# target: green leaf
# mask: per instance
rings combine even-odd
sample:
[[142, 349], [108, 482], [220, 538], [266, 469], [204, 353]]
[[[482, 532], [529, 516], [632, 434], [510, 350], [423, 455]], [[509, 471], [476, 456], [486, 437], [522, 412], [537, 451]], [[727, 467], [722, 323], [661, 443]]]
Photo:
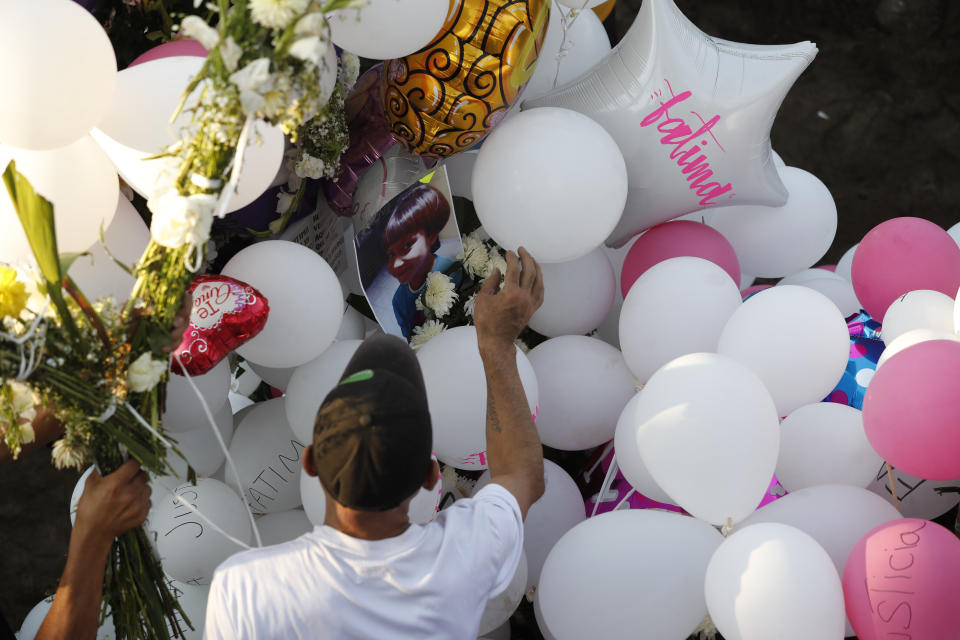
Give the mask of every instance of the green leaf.
[[15, 161], [11, 160], [3, 174], [3, 180], [46, 284], [47, 292], [59, 315], [62, 322], [74, 340], [79, 340], [79, 333], [67, 308], [62, 292], [61, 285], [62, 275], [60, 259], [57, 250], [53, 205], [35, 191], [27, 179], [17, 171]]
[[91, 252], [71, 252], [69, 253], [64, 253], [59, 255], [60, 273], [66, 273], [72, 265], [78, 258], [83, 257], [92, 256]]

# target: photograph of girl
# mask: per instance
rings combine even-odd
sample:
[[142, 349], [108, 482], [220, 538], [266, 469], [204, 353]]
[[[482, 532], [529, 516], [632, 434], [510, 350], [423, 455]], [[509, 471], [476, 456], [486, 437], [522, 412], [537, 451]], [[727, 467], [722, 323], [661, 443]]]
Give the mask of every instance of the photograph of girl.
[[[443, 180], [433, 179], [430, 183], [418, 182], [400, 193], [377, 212], [369, 226], [356, 235], [356, 245], [361, 281], [365, 294], [378, 321], [386, 332], [410, 340], [414, 328], [426, 321], [424, 310], [418, 308], [417, 301], [425, 289], [428, 275], [431, 271], [447, 272], [454, 265], [455, 257], [463, 250], [444, 175], [438, 172], [432, 176], [442, 176]], [[456, 269], [448, 274], [458, 289], [464, 278], [462, 270]]]

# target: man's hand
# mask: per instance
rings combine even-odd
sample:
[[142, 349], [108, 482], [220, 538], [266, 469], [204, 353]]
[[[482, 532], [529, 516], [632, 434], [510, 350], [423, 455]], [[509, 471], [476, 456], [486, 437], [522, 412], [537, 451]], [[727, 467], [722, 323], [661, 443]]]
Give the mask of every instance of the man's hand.
[[131, 459], [127, 461], [114, 472], [102, 477], [95, 469], [87, 479], [83, 493], [78, 504], [77, 517], [74, 529], [75, 533], [92, 543], [109, 544], [119, 535], [141, 524], [145, 521], [151, 505], [150, 498], [151, 491], [147, 475], [136, 460]]
[[513, 343], [542, 302], [544, 293], [542, 274], [539, 266], [533, 258], [524, 248], [519, 247], [519, 257], [511, 251], [506, 254], [507, 269], [502, 289], [497, 290], [502, 278], [497, 270], [493, 272], [477, 295], [474, 311], [474, 320], [481, 352], [506, 346], [513, 348]]

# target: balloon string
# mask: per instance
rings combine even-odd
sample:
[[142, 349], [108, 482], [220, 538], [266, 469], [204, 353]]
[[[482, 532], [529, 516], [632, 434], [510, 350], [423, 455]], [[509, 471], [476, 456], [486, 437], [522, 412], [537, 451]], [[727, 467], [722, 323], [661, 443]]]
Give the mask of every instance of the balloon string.
[[636, 491], [636, 489], [631, 487], [631, 488], [621, 500], [616, 505], [613, 510], [615, 511], [620, 509]]
[[596, 515], [599, 505], [603, 497], [609, 489], [612, 483], [612, 479], [619, 468], [617, 462], [615, 452], [605, 476], [599, 492], [597, 495], [593, 509], [590, 518]]
[[[233, 460], [229, 453], [217, 426], [207, 403], [184, 366], [178, 355], [175, 353], [171, 355], [178, 363], [183, 374], [191, 388], [200, 400], [204, 413], [225, 456], [227, 466], [231, 472], [239, 490], [243, 492], [243, 485]], [[262, 547], [263, 545], [262, 540], [250, 507], [246, 499], [241, 499], [247, 511], [257, 546]]]
[[894, 478], [893, 470], [889, 462], [885, 462], [888, 475], [888, 481], [890, 490], [893, 497], [894, 503], [895, 508], [900, 512], [901, 512], [900, 502], [896, 492]]
[[[170, 488], [162, 483], [159, 484], [173, 497], [175, 501], [186, 507], [190, 511], [196, 515], [216, 531], [231, 541], [244, 549], [249, 550], [254, 548], [228, 533], [211, 520], [183, 497], [174, 493]], [[262, 546], [259, 536], [259, 533], [254, 524], [253, 529], [257, 539], [258, 545]]]
[[562, 59], [567, 55], [567, 51], [573, 46], [573, 43], [567, 43], [569, 33], [580, 14], [586, 7], [588, 2], [585, 0], [581, 9], [571, 9], [569, 13], [565, 15], [561, 8], [560, 11], [562, 34], [561, 43], [557, 54], [555, 57], [556, 63], [556, 69], [551, 89], [555, 89], [559, 80], [559, 75]]

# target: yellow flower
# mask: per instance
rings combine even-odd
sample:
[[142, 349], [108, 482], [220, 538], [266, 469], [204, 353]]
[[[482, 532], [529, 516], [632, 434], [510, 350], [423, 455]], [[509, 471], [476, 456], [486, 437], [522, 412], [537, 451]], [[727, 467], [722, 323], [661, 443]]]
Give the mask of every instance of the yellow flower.
[[28, 296], [24, 283], [17, 280], [17, 271], [9, 267], [4, 266], [0, 268], [0, 317], [9, 316], [15, 318], [19, 316], [26, 304]]

